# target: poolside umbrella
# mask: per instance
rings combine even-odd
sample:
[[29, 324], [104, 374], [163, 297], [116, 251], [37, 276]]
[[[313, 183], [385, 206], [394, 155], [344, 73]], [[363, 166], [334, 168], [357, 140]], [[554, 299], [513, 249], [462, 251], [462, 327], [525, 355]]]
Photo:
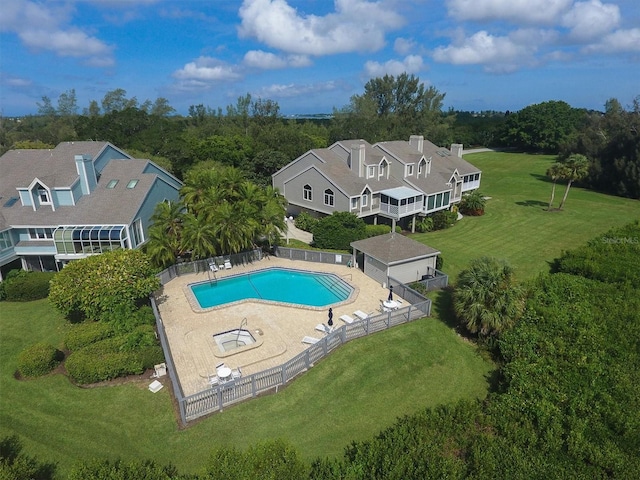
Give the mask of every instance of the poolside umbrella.
[[330, 327], [333, 326], [333, 313], [332, 308], [329, 308], [328, 317], [328, 324]]
[[393, 301], [393, 287], [391, 284], [389, 287], [389, 292], [388, 301]]

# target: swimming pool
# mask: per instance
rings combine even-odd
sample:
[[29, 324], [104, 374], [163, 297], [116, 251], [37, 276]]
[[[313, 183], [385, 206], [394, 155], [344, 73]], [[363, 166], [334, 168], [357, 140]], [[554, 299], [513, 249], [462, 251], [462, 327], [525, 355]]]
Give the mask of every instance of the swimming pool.
[[199, 305], [203, 309], [245, 300], [253, 300], [291, 304], [310, 307], [324, 307], [347, 300], [351, 295], [354, 289], [337, 275], [328, 273], [312, 272], [283, 268], [268, 268], [256, 271], [216, 280], [202, 282], [189, 285], [190, 289]]

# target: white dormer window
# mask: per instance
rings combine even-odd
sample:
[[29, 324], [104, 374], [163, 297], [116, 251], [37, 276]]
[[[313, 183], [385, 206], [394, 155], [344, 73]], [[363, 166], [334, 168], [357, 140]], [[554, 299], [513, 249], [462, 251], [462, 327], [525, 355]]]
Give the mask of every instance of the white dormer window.
[[374, 166], [368, 166], [367, 171], [367, 178], [374, 178], [376, 174], [375, 169], [376, 171], [376, 167]]
[[51, 200], [49, 194], [49, 192], [45, 189], [42, 188], [38, 189], [38, 195], [40, 203], [41, 204], [51, 204]]
[[378, 177], [387, 177], [388, 163], [386, 160], [382, 160], [381, 164], [380, 162]]
[[418, 177], [422, 175], [425, 176], [426, 176], [426, 161], [423, 159], [420, 160], [418, 167], [418, 171], [417, 173]]
[[407, 164], [405, 168], [405, 176], [413, 176], [414, 172], [414, 164]]

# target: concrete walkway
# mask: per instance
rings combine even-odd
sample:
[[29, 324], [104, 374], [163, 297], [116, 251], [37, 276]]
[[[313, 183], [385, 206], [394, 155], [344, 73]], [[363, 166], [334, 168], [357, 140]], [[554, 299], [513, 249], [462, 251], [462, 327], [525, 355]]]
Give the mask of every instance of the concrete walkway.
[[288, 229], [288, 237], [291, 239], [295, 239], [303, 242], [308, 244], [312, 243], [313, 239], [313, 235], [310, 233], [297, 228], [292, 221], [287, 221]]

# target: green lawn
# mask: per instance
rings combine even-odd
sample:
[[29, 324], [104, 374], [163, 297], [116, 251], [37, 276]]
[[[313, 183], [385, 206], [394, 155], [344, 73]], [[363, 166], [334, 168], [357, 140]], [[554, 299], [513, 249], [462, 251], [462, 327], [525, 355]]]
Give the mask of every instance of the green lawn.
[[[179, 428], [167, 388], [154, 395], [146, 390], [147, 383], [85, 389], [72, 386], [62, 374], [35, 380], [15, 381], [16, 356], [25, 347], [43, 339], [60, 347], [66, 324], [43, 300], [26, 304], [0, 303], [0, 437], [15, 433], [22, 438], [27, 452], [43, 461], [57, 461], [63, 475], [77, 458], [147, 458], [176, 464], [182, 472], [196, 472], [204, 465], [208, 452], [220, 445], [248, 446], [262, 440], [280, 437], [290, 442], [307, 458], [341, 455], [350, 441], [368, 439], [400, 417], [424, 407], [454, 402], [461, 398], [485, 397], [493, 366], [447, 326], [446, 294], [437, 294], [434, 318], [425, 319], [348, 343], [278, 393], [235, 406], [184, 429]], [[497, 153], [469, 155], [469, 159], [483, 170], [482, 192], [491, 197], [484, 217], [466, 218], [449, 230], [413, 236], [442, 251], [445, 261], [444, 271], [454, 276], [474, 258], [487, 254], [508, 259], [523, 280], [547, 269], [547, 263], [566, 250], [610, 228], [640, 217], [640, 203], [573, 188], [564, 212], [544, 212], [552, 186], [541, 178], [553, 157]], [[562, 185], [556, 195], [562, 196]]]
[[[552, 184], [545, 178], [546, 169], [556, 160], [556, 156], [532, 155], [488, 152], [468, 155], [464, 157], [483, 171], [480, 191], [491, 199], [487, 201], [486, 212], [483, 217], [465, 217], [451, 229], [412, 235], [413, 238], [441, 251], [444, 262], [444, 270], [454, 282], [460, 270], [466, 268], [473, 259], [486, 255], [506, 259], [515, 269], [517, 278], [523, 280], [548, 270], [548, 264], [562, 252], [581, 244], [613, 227], [621, 226], [640, 217], [640, 201], [601, 194], [575, 187], [571, 187], [564, 211], [545, 212], [550, 197]], [[564, 192], [564, 184], [557, 184], [554, 206], [558, 206]]]
[[59, 462], [61, 472], [66, 472], [75, 459], [95, 457], [151, 458], [164, 463], [171, 461], [183, 472], [194, 472], [203, 466], [207, 455], [214, 447], [225, 444], [245, 447], [264, 439], [283, 438], [290, 442], [309, 460], [318, 456], [342, 455], [344, 448], [353, 440], [367, 439], [394, 422], [397, 417], [414, 412], [421, 407], [453, 402], [461, 398], [485, 397], [487, 390], [487, 379], [494, 367], [441, 322], [432, 317], [349, 343], [275, 395], [265, 396], [227, 409], [182, 430], [178, 427], [167, 388], [154, 395], [147, 391], [148, 381], [138, 384], [84, 389], [72, 386], [63, 375], [53, 375], [36, 380], [16, 381], [14, 375], [18, 351], [36, 341], [45, 340], [60, 346], [66, 323], [43, 301], [24, 304], [2, 302], [0, 317], [0, 400], [0, 437], [15, 433], [23, 439], [26, 451], [42, 460]]

